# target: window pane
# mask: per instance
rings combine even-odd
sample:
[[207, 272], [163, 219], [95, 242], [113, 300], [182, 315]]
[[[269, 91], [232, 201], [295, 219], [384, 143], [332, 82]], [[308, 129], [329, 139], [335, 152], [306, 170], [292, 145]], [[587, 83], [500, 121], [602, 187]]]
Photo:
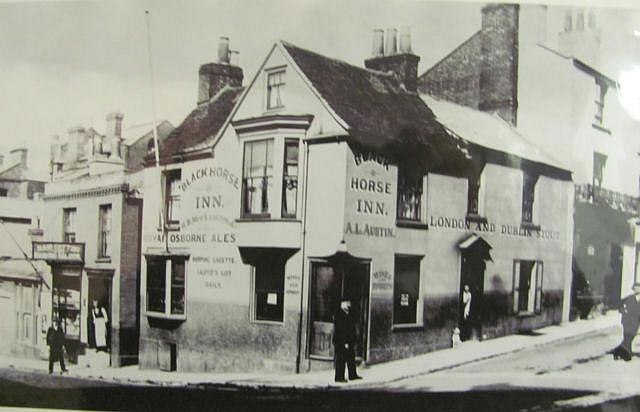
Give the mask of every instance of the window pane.
[[245, 160], [243, 182], [243, 191], [244, 199], [243, 212], [246, 214], [265, 214], [269, 213], [269, 199], [272, 185], [273, 165], [273, 139], [245, 143]]
[[166, 268], [164, 259], [155, 259], [149, 258], [147, 261], [147, 309], [150, 311], [161, 312], [165, 313], [165, 283], [166, 285], [165, 272]]
[[298, 140], [294, 141], [286, 141], [285, 146], [285, 160], [283, 180], [282, 215], [296, 217], [296, 208], [298, 184]]
[[419, 293], [420, 265], [420, 259], [416, 258], [396, 257], [395, 263], [394, 284], [394, 303], [393, 324], [413, 324], [417, 323], [417, 316]]
[[110, 239], [111, 229], [111, 205], [101, 205], [99, 211], [100, 215], [99, 222], [99, 246], [98, 257], [107, 257], [111, 255], [110, 247], [111, 245]]
[[166, 209], [167, 221], [174, 224], [179, 223], [180, 217], [180, 194], [181, 174], [181, 170], [174, 170], [167, 173], [165, 178], [166, 180], [165, 192], [166, 200]]
[[254, 284], [255, 286], [255, 320], [283, 321], [284, 275], [284, 268], [282, 263], [272, 261], [263, 263], [255, 268]]
[[419, 221], [421, 217], [420, 206], [421, 208], [422, 186], [422, 177], [416, 177], [404, 175], [402, 172], [399, 172], [398, 179], [397, 217], [401, 219]]
[[323, 322], [332, 323], [337, 304], [335, 295], [336, 287], [336, 277], [333, 268], [327, 265], [318, 264], [314, 266], [315, 270], [313, 304], [313, 310], [312, 319], [317, 322]]
[[172, 262], [171, 289], [171, 314], [185, 314], [185, 263], [184, 259], [174, 259]]

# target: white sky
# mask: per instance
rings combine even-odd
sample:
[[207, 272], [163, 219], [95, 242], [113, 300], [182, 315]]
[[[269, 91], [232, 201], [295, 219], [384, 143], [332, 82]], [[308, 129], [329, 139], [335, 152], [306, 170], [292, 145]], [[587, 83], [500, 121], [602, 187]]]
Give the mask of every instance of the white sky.
[[[229, 36], [231, 48], [240, 52], [239, 62], [245, 73], [245, 85], [250, 81], [275, 40], [283, 39], [313, 51], [359, 65], [370, 55], [373, 28], [411, 26], [413, 51], [421, 57], [420, 74], [480, 28], [480, 2], [433, 2], [422, 0], [371, 1], [303, 0], [210, 1], [146, 0], [131, 1], [33, 2], [5, 2], [0, 2], [0, 154], [21, 146], [29, 147], [29, 163], [32, 168], [47, 170], [50, 138], [57, 134], [64, 141], [71, 126], [92, 126], [104, 134], [106, 113], [117, 110], [124, 113], [125, 138], [140, 135], [151, 127], [128, 129], [135, 125], [150, 122], [152, 118], [146, 32], [145, 9], [151, 12], [151, 34], [158, 119], [169, 119], [176, 127], [196, 104], [198, 66], [217, 59], [218, 37]], [[606, 5], [634, 6], [634, 17], [638, 16], [638, 7], [633, 0], [612, 0]], [[630, 33], [629, 42], [640, 42], [640, 38]], [[635, 18], [636, 28], [640, 30], [640, 21]], [[640, 54], [634, 60], [640, 65]]]

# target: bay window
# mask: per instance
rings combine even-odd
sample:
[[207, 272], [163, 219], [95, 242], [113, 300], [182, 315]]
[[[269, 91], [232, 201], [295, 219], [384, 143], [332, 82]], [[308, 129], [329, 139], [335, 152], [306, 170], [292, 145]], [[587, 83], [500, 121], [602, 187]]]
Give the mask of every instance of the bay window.
[[244, 156], [242, 190], [243, 198], [243, 208], [242, 212], [243, 216], [270, 216], [270, 208], [269, 199], [271, 194], [273, 181], [273, 139], [267, 139], [265, 140], [249, 141], [244, 143]]
[[286, 139], [285, 144], [284, 153], [282, 201], [282, 217], [296, 217], [297, 198], [298, 186], [299, 144], [297, 139]]

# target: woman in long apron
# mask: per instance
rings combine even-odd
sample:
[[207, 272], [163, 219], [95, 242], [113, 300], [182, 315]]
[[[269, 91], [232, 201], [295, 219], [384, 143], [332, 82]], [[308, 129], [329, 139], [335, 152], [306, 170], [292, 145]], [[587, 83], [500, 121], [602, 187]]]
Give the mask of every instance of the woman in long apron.
[[98, 306], [98, 301], [93, 299], [93, 306], [91, 312], [94, 328], [94, 335], [95, 339], [96, 349], [100, 350], [101, 349], [106, 350], [107, 344], [106, 340], [107, 332], [106, 325], [108, 321], [108, 317], [106, 311], [103, 307]]

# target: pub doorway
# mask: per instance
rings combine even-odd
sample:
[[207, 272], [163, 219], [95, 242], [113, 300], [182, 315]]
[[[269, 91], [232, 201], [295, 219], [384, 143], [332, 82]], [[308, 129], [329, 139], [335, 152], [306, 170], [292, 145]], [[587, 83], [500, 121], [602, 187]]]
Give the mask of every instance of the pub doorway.
[[484, 288], [486, 260], [491, 260], [489, 252], [491, 247], [486, 241], [476, 234], [472, 234], [469, 238], [460, 243], [459, 248], [461, 251], [461, 260], [458, 313], [458, 327], [460, 331], [460, 337], [462, 341], [475, 340], [480, 340], [482, 337], [482, 321]]
[[354, 315], [356, 325], [357, 343], [355, 350], [357, 360], [366, 361], [369, 308], [369, 278], [370, 266], [368, 261], [356, 261], [345, 265], [343, 269], [337, 265], [326, 262], [312, 262], [311, 273], [311, 284], [309, 349], [310, 357], [317, 359], [332, 360], [334, 356], [334, 350], [332, 341], [334, 328], [334, 315], [338, 309], [341, 298], [346, 297], [351, 300], [351, 310]]
[[109, 351], [111, 339], [111, 322], [112, 318], [111, 309], [111, 289], [113, 272], [109, 271], [105, 273], [101, 271], [91, 271], [87, 270], [88, 280], [88, 296], [87, 335], [87, 342], [90, 348], [100, 348]]

